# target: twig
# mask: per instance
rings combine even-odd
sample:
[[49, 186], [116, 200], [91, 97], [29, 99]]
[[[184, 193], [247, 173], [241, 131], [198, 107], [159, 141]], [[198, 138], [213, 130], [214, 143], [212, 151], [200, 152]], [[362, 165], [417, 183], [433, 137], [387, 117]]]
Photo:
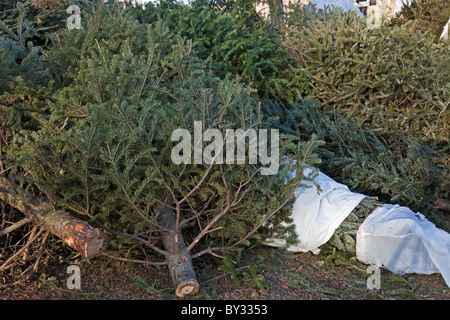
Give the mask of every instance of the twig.
[[208, 253], [219, 258], [224, 259], [224, 257], [222, 256], [216, 255], [218, 254], [213, 253], [213, 251], [220, 250], [224, 249], [221, 247], [216, 247], [210, 248], [210, 247], [208, 248], [203, 250], [191, 256], [192, 259], [196, 258], [207, 253]]
[[232, 247], [234, 248], [235, 247], [247, 239], [251, 236], [262, 226], [267, 223], [268, 220], [272, 217], [281, 209], [288, 203], [295, 194], [293, 192], [279, 207], [270, 214], [265, 217], [266, 218], [262, 220], [261, 223], [257, 225], [254, 229], [243, 238], [235, 243]]
[[27, 218], [24, 218], [18, 222], [8, 227], [1, 230], [0, 231], [0, 236], [7, 234], [21, 227], [26, 224], [31, 222], [31, 219]]
[[[28, 242], [31, 242], [38, 229], [38, 225], [34, 225], [30, 234]], [[28, 245], [26, 245], [27, 247], [24, 251], [23, 258], [22, 256], [22, 261], [25, 262], [27, 258], [29, 250]]]
[[[207, 283], [212, 281], [217, 280], [224, 277], [228, 275], [228, 273], [226, 273], [221, 275], [220, 275], [204, 281], [205, 282], [200, 283], [200, 286], [202, 286]], [[240, 267], [235, 270], [237, 271], [242, 271], [250, 266], [242, 266], [244, 267]]]
[[229, 203], [228, 203], [225, 209], [221, 212], [204, 228], [201, 233], [197, 235], [197, 236], [191, 243], [187, 248], [187, 251], [191, 251], [194, 246], [198, 243], [203, 236], [207, 234], [209, 229], [226, 213], [228, 212], [231, 207]]
[[41, 235], [44, 230], [42, 227], [38, 232], [33, 238], [29, 240], [27, 244], [25, 245], [8, 259], [0, 266], [0, 272], [3, 271], [8, 268], [10, 264], [15, 258], [23, 253], [37, 238]]
[[29, 278], [35, 273], [36, 273], [38, 269], [37, 267], [42, 256], [45, 250], [47, 242], [48, 237], [50, 233], [47, 231], [44, 235], [43, 241], [42, 242], [41, 247], [39, 251], [38, 256], [33, 266], [33, 268], [29, 276], [27, 277]]
[[143, 243], [150, 248], [155, 251], [166, 257], [168, 256], [168, 252], [159, 248], [151, 243], [151, 242], [138, 236], [131, 234], [126, 233], [122, 233], [117, 231], [112, 230], [108, 228], [102, 224], [99, 223], [105, 230], [110, 232], [113, 234], [121, 236], [126, 236], [139, 241]]
[[104, 253], [101, 254], [101, 255], [118, 260], [128, 262], [138, 263], [152, 265], [167, 265], [167, 261], [166, 260], [162, 261], [156, 261], [138, 260], [130, 259], [126, 258], [122, 258], [114, 256]]

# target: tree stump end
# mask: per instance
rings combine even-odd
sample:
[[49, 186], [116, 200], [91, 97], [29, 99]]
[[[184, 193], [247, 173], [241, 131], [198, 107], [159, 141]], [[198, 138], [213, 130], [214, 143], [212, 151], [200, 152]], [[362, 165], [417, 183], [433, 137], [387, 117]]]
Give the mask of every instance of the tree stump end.
[[176, 295], [181, 298], [184, 298], [185, 296], [192, 295], [196, 294], [198, 292], [199, 288], [200, 287], [198, 282], [192, 281], [190, 281], [185, 283], [179, 284], [175, 291]]

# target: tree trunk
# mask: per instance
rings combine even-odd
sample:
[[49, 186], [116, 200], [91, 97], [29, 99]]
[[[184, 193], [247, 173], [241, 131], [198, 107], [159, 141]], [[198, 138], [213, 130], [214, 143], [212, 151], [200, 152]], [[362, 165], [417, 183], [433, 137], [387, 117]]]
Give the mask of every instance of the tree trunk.
[[173, 210], [165, 206], [160, 213], [158, 219], [158, 223], [167, 230], [163, 231], [161, 235], [165, 250], [169, 253], [167, 257], [167, 261], [173, 283], [175, 288], [175, 292], [178, 297], [184, 297], [187, 295], [193, 295], [198, 291], [199, 285], [192, 265], [192, 261], [190, 253], [186, 248], [180, 229], [177, 225], [177, 217]]
[[27, 194], [21, 195], [17, 192], [6, 178], [0, 178], [0, 199], [22, 212], [31, 220], [36, 224], [42, 226], [51, 233], [59, 237], [68, 245], [80, 253], [84, 258], [89, 259], [94, 257], [106, 249], [108, 241], [107, 236], [101, 231], [91, 226], [86, 222], [74, 217], [63, 211], [54, 209], [52, 205], [43, 201], [36, 196]]

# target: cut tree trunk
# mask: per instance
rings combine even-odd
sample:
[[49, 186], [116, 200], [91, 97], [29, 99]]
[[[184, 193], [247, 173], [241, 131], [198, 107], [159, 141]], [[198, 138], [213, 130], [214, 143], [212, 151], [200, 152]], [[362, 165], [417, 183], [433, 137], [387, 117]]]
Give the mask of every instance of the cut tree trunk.
[[22, 212], [34, 223], [41, 226], [64, 241], [67, 245], [80, 253], [84, 258], [89, 259], [95, 257], [106, 249], [108, 241], [107, 236], [100, 230], [92, 227], [88, 223], [69, 214], [61, 210], [56, 210], [52, 205], [41, 200], [36, 195], [24, 194], [19, 194], [14, 188], [8, 179], [4, 178], [0, 178], [0, 200], [4, 201], [11, 206]]
[[175, 287], [175, 292], [178, 297], [183, 297], [194, 294], [198, 291], [199, 286], [192, 263], [192, 259], [190, 253], [187, 249], [180, 229], [177, 225], [177, 217], [173, 210], [166, 206], [161, 211], [158, 218], [158, 223], [167, 230], [162, 231], [161, 235], [164, 247], [168, 253], [167, 257], [167, 261], [174, 287]]

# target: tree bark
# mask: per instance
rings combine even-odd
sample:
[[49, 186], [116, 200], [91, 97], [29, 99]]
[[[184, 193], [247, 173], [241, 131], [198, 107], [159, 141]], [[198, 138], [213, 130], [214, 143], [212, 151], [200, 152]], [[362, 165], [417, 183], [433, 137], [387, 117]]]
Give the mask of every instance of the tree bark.
[[450, 202], [447, 201], [447, 200], [440, 198], [438, 199], [437, 199], [435, 203], [438, 209], [442, 209], [441, 210], [450, 212]]
[[56, 210], [52, 205], [43, 201], [34, 195], [26, 194], [21, 195], [17, 192], [9, 181], [5, 178], [0, 178], [0, 199], [22, 212], [34, 223], [41, 226], [64, 241], [67, 245], [80, 253], [84, 258], [89, 259], [94, 257], [104, 251], [107, 247], [108, 239], [106, 235], [98, 229], [94, 228], [84, 221], [72, 216], [65, 212], [60, 210]]
[[177, 217], [173, 210], [166, 206], [161, 211], [158, 217], [158, 222], [165, 230], [161, 232], [162, 241], [165, 249], [168, 253], [167, 257], [167, 261], [174, 287], [175, 287], [175, 292], [178, 297], [184, 297], [188, 295], [193, 295], [198, 291], [199, 286], [192, 263], [192, 259], [190, 253], [187, 249], [180, 229], [177, 225]]

